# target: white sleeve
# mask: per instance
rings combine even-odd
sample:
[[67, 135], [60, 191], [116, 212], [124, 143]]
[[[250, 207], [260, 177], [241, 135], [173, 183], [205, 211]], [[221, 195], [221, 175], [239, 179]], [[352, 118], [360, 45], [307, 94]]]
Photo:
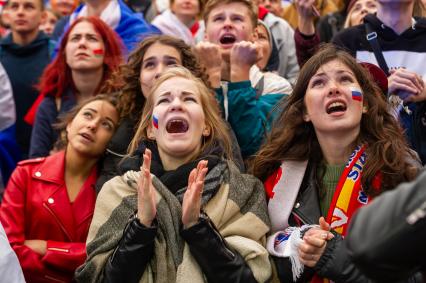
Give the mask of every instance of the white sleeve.
[[16, 113], [15, 106], [11, 84], [4, 68], [0, 63], [0, 131], [4, 130], [12, 125], [16, 122]]
[[22, 270], [17, 257], [10, 245], [7, 237], [3, 227], [0, 222], [0, 273], [2, 277], [2, 282], [26, 283], [25, 281]]

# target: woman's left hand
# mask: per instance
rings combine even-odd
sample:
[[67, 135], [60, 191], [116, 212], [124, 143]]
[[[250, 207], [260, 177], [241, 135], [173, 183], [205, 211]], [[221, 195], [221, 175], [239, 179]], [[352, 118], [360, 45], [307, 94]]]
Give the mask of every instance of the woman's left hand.
[[197, 167], [192, 170], [189, 176], [187, 189], [184, 195], [182, 206], [182, 222], [185, 229], [190, 227], [194, 225], [198, 222], [200, 214], [201, 204], [201, 198], [203, 190], [205, 177], [208, 169], [206, 160], [203, 160], [198, 163]]
[[305, 234], [303, 238], [303, 242], [299, 245], [299, 256], [302, 263], [306, 266], [311, 267], [315, 266], [322, 255], [324, 251], [326, 246], [326, 242], [335, 236], [330, 232], [330, 226], [322, 216], [319, 220], [320, 228], [312, 228], [308, 230]]
[[43, 256], [46, 254], [47, 248], [47, 241], [43, 240], [26, 240], [25, 239], [24, 244], [37, 253]]

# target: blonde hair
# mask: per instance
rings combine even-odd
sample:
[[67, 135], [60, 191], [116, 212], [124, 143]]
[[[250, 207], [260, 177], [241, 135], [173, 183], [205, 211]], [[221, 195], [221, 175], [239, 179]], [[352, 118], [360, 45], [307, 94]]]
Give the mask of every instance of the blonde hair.
[[221, 117], [218, 104], [213, 93], [211, 93], [202, 80], [196, 77], [187, 69], [181, 66], [177, 66], [169, 69], [162, 74], [155, 82], [150, 91], [143, 109], [142, 114], [136, 133], [129, 146], [129, 154], [135, 151], [142, 140], [148, 140], [148, 129], [152, 124], [152, 114], [154, 106], [154, 94], [159, 87], [166, 81], [173, 78], [183, 78], [192, 81], [198, 90], [200, 97], [201, 105], [203, 109], [205, 117], [205, 122], [210, 131], [210, 135], [202, 138], [202, 145], [200, 151], [194, 155], [195, 158], [206, 149], [218, 144], [224, 149], [224, 153], [227, 158], [231, 159], [232, 154], [230, 138], [228, 132], [228, 126], [226, 125]]
[[[353, 4], [351, 8], [348, 12], [346, 16], [346, 18], [344, 23], [343, 28], [348, 28], [354, 26], [354, 25], [351, 21], [351, 16], [354, 10], [355, 5], [357, 1], [356, 1], [354, 5]], [[378, 1], [376, 0], [375, 0], [376, 2]]]

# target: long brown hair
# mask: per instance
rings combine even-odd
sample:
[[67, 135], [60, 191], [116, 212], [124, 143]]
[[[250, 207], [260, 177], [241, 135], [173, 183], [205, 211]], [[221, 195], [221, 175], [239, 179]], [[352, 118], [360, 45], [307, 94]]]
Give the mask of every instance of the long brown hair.
[[114, 72], [113, 79], [108, 82], [108, 89], [110, 92], [119, 91], [119, 106], [122, 111], [122, 116], [129, 116], [131, 112], [138, 116], [139, 116], [145, 102], [145, 98], [142, 92], [139, 79], [144, 55], [151, 46], [156, 43], [173, 47], [178, 51], [181, 57], [182, 66], [191, 71], [196, 77], [200, 78], [208, 85], [208, 79], [199, 64], [194, 54], [191, 50], [191, 47], [182, 40], [166, 35], [157, 35], [148, 37], [142, 41], [136, 49], [129, 56], [127, 64], [122, 65], [117, 72]]
[[[362, 183], [366, 193], [373, 195], [379, 193], [370, 189], [373, 179], [379, 171], [383, 174], [381, 190], [393, 189], [398, 183], [413, 179], [417, 173], [417, 169], [408, 161], [416, 158], [408, 146], [401, 128], [395, 118], [390, 114], [388, 106], [380, 90], [364, 67], [357, 63], [351, 55], [331, 45], [326, 45], [308, 60], [301, 70], [297, 82], [289, 99], [281, 105], [283, 110], [277, 119], [266, 141], [254, 158], [251, 167], [251, 172], [263, 181], [278, 168], [283, 160], [309, 160], [318, 168], [324, 158], [312, 123], [303, 121], [303, 114], [305, 113], [304, 98], [310, 80], [320, 67], [333, 60], [338, 60], [352, 70], [364, 94], [364, 105], [368, 107], [368, 111], [361, 118], [360, 132], [356, 144], [367, 144], [366, 153], [367, 157], [362, 176]], [[320, 180], [316, 180], [319, 185]]]
[[[76, 105], [69, 111], [64, 115], [60, 117], [58, 122], [53, 125], [54, 128], [60, 132], [59, 137], [54, 146], [53, 145], [54, 150], [58, 150], [65, 149], [68, 143], [66, 128], [68, 124], [70, 124], [84, 106], [94, 101], [98, 101], [99, 100], [107, 102], [113, 106], [117, 111], [119, 118], [120, 116], [120, 109], [118, 105], [118, 101], [116, 95], [106, 94], [98, 94], [98, 95], [87, 98], [81, 101]], [[118, 127], [120, 120], [119, 120], [115, 128], [115, 131]]]
[[178, 77], [191, 80], [199, 91], [201, 104], [204, 112], [206, 125], [210, 128], [210, 135], [202, 138], [202, 143], [200, 152], [194, 154], [195, 158], [206, 149], [218, 144], [224, 149], [224, 156], [227, 158], [233, 157], [232, 152], [230, 139], [227, 127], [220, 115], [218, 103], [202, 80], [196, 77], [188, 70], [182, 67], [173, 67], [164, 72], [155, 82], [146, 101], [136, 133], [130, 144], [128, 152], [131, 153], [135, 151], [142, 140], [149, 140], [147, 131], [152, 123], [152, 114], [154, 106], [153, 95], [160, 85], [169, 79]]

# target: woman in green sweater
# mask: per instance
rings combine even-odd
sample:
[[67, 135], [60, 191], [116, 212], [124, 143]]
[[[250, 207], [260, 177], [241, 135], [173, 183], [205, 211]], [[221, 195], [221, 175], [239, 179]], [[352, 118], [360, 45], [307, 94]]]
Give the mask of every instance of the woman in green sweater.
[[264, 181], [269, 200], [268, 209], [272, 226], [272, 233], [268, 240], [268, 250], [275, 260], [281, 282], [307, 282], [325, 282], [321, 279], [328, 279], [338, 282], [370, 282], [348, 259], [343, 239], [350, 220], [355, 211], [381, 192], [394, 188], [398, 183], [411, 180], [417, 175], [419, 165], [416, 157], [408, 147], [398, 123], [388, 111], [387, 105], [381, 92], [366, 69], [355, 61], [348, 53], [327, 45], [308, 61], [302, 69], [297, 83], [283, 111], [278, 118], [265, 144], [257, 154], [252, 164], [252, 173]]

